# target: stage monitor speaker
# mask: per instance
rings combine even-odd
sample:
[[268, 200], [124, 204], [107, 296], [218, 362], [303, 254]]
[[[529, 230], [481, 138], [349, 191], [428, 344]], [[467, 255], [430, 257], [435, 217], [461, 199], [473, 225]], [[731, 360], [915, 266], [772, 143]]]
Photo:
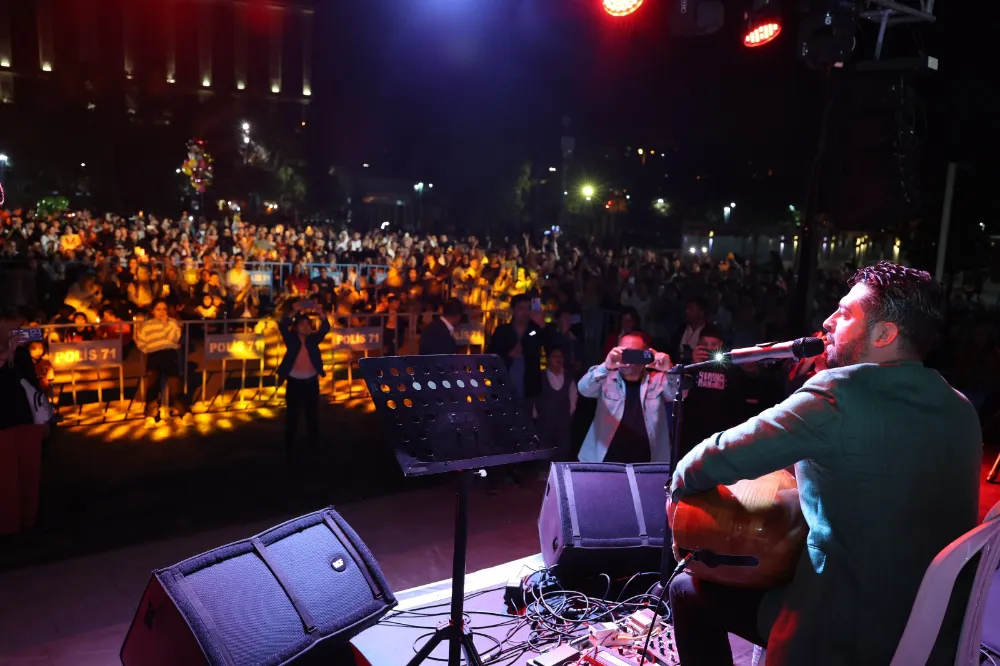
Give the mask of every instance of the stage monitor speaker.
[[658, 572], [666, 527], [665, 504], [665, 487], [670, 478], [670, 466], [662, 464], [572, 463], [555, 463], [551, 466], [538, 523], [542, 554], [546, 567], [556, 567], [555, 573], [560, 576], [595, 576], [603, 573], [613, 577], [626, 576], [643, 571]]
[[361, 539], [331, 507], [290, 521], [257, 535], [193, 557], [169, 568], [154, 571], [124, 641], [120, 655], [123, 666], [255, 666], [353, 663], [347, 640], [375, 623], [397, 603], [375, 560]]

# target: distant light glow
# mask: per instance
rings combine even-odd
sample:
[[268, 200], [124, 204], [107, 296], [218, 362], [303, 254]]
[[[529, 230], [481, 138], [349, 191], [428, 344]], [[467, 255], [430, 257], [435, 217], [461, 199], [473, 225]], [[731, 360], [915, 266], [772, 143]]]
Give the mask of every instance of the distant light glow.
[[633, 13], [639, 9], [643, 3], [643, 0], [603, 0], [603, 6], [605, 11], [610, 15], [616, 17], [621, 17], [629, 15]]
[[589, 185], [585, 185], [582, 189], [582, 194], [589, 200], [593, 196], [595, 191], [593, 186]]
[[704, 246], [701, 247], [701, 251], [703, 254], [707, 254], [708, 252], [708, 247]]
[[240, 90], [244, 90], [246, 87], [246, 83], [243, 81], [238, 81], [237, 84], [237, 89]]
[[697, 248], [695, 247], [690, 247], [688, 251], [692, 254], [697, 254]]
[[662, 198], [658, 198], [657, 200], [657, 204], [662, 205], [664, 204], [664, 199]]
[[303, 96], [308, 97], [312, 95], [311, 87], [308, 83], [303, 85]]
[[557, 168], [555, 167], [549, 167], [549, 172], [556, 172], [557, 170]]
[[241, 126], [241, 127], [244, 132], [249, 132], [251, 128], [249, 122], [244, 121]]
[[369, 168], [370, 165], [368, 163], [364, 163], [363, 166], [363, 168]]
[[168, 76], [167, 79], [166, 78], [168, 84], [174, 84], [176, 81], [174, 77], [172, 76]]
[[637, 151], [638, 155], [642, 156], [644, 154], [644, 150], [641, 148], [640, 147]]
[[781, 27], [780, 23], [774, 21], [770, 21], [754, 27], [745, 34], [744, 41], [745, 46], [751, 48], [762, 46], [774, 40], [781, 33]]
[[84, 168], [86, 167], [86, 163], [85, 162], [81, 162], [80, 166], [82, 167], [80, 168]]
[[271, 88], [271, 92], [274, 94], [279, 94], [281, 89], [280, 84], [274, 83], [272, 83]]
[[5, 57], [4, 58], [0, 58], [0, 67], [8, 68], [11, 66], [9, 58]]
[[243, 136], [244, 144], [249, 144], [251, 140], [249, 136]]
[[52, 67], [51, 63], [45, 62], [43, 62], [41, 66], [42, 71], [46, 72], [50, 72], [52, 71]]
[[206, 76], [205, 78], [204, 76], [202, 83], [203, 87], [207, 88], [211, 87], [211, 78]]

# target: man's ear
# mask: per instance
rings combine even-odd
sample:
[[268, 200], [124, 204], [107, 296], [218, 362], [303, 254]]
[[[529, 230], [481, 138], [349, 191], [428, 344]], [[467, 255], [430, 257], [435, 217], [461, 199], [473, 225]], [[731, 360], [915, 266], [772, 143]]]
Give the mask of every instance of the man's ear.
[[872, 343], [876, 348], [886, 347], [890, 345], [898, 339], [899, 335], [899, 328], [895, 323], [889, 322], [880, 322], [874, 327]]

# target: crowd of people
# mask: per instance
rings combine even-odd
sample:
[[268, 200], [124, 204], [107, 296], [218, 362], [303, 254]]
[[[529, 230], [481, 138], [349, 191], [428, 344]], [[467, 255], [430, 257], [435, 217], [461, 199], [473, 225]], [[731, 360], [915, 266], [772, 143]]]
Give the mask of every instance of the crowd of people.
[[[569, 239], [552, 230], [480, 239], [389, 230], [353, 231], [328, 224], [254, 224], [234, 216], [210, 220], [185, 214], [174, 220], [141, 213], [131, 217], [77, 211], [45, 216], [18, 210], [0, 212], [0, 263], [5, 269], [8, 303], [26, 323], [64, 324], [51, 338], [66, 341], [112, 337], [135, 338], [135, 321], [151, 317], [154, 303], [163, 300], [170, 318], [182, 320], [238, 319], [283, 313], [291, 303], [308, 297], [347, 325], [352, 314], [381, 314], [385, 326], [394, 325], [397, 315], [420, 316], [420, 330], [455, 297], [466, 307], [510, 313], [512, 297], [527, 294], [527, 308], [545, 313], [549, 328], [557, 333], [565, 370], [579, 380], [590, 363], [606, 357], [626, 332], [642, 331], [652, 346], [678, 361], [691, 361], [700, 348], [750, 346], [761, 341], [786, 339], [808, 332], [788, 320], [795, 276], [776, 254], [761, 263], [731, 255], [720, 257], [615, 246], [586, 238]], [[994, 399], [999, 353], [992, 312], [959, 294], [951, 305], [949, 341], [934, 359], [981, 408]], [[740, 386], [750, 404], [765, 406], [783, 398], [789, 385], [806, 376], [802, 368], [766, 368], [741, 373], [726, 385]], [[832, 266], [821, 272], [813, 298], [815, 331], [846, 290], [852, 266]], [[419, 340], [408, 340], [409, 327], [395, 324], [387, 351], [418, 350]], [[43, 364], [44, 345], [36, 345], [32, 353]], [[251, 277], [266, 272], [271, 278], [262, 282]]]

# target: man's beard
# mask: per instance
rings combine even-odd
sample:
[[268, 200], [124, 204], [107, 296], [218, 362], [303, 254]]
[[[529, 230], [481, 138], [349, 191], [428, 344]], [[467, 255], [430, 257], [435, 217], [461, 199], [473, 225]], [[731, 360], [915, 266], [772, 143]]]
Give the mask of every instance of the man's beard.
[[860, 363], [862, 358], [868, 350], [868, 341], [867, 337], [859, 337], [859, 338], [840, 344], [833, 344], [828, 346], [826, 350], [827, 365], [831, 368], [844, 367]]

